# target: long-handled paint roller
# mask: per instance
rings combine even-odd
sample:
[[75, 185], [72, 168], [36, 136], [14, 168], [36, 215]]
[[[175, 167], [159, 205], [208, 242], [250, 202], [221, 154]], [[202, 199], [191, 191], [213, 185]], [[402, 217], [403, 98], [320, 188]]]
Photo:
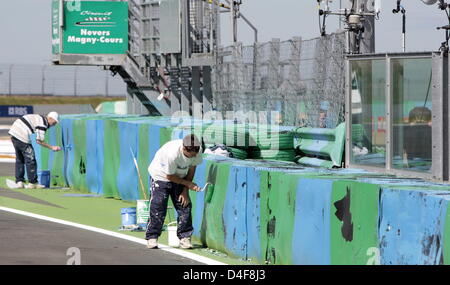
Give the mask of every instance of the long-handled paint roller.
[[202, 189], [198, 192], [202, 192], [206, 190], [209, 184], [210, 185], [212, 184], [209, 182], [207, 182], [203, 188], [200, 188]]
[[134, 163], [138, 174], [138, 176], [140, 183], [141, 189], [143, 193], [144, 199], [147, 200], [147, 197], [143, 183], [140, 173], [138, 164], [131, 147], [130, 146], [130, 151], [133, 158]]
[[214, 191], [214, 184], [207, 182], [205, 185], [199, 192], [203, 192], [207, 189], [209, 190], [207, 191], [206, 192], [205, 200], [208, 204], [209, 203], [211, 202]]

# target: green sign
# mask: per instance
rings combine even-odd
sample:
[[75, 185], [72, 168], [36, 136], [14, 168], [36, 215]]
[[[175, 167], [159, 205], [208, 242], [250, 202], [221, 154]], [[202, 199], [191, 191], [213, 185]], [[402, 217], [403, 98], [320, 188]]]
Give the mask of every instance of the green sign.
[[64, 16], [64, 22], [62, 32], [62, 53], [67, 54], [126, 54], [128, 47], [128, 2], [89, 1], [65, 1], [63, 14]]

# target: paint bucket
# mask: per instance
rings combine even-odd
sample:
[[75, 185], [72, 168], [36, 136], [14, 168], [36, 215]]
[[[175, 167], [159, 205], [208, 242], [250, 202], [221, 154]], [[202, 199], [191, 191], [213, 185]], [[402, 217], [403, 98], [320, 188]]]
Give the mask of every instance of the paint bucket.
[[167, 225], [168, 237], [168, 245], [171, 247], [179, 247], [179, 239], [177, 235], [177, 222], [172, 222]]
[[143, 228], [145, 228], [147, 225], [149, 217], [149, 200], [137, 200], [137, 219], [136, 223]]
[[128, 226], [135, 225], [136, 223], [136, 209], [135, 207], [132, 207], [128, 208], [122, 208], [121, 211], [122, 222], [122, 226]]
[[38, 177], [38, 182], [40, 185], [44, 185], [47, 189], [48, 188], [50, 187], [50, 171], [48, 170], [42, 170], [44, 171], [40, 171], [37, 173]]

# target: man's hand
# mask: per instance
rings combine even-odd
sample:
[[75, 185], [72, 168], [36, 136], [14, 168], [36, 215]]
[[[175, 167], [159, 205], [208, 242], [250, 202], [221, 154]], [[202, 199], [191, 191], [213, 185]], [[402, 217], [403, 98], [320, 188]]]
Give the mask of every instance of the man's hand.
[[181, 194], [178, 199], [179, 202], [181, 202], [181, 204], [183, 207], [187, 207], [190, 203], [191, 202], [189, 197], [188, 190], [187, 188], [184, 188], [183, 192]]
[[62, 149], [58, 146], [52, 146], [51, 149], [52, 150], [56, 152], [61, 150]]
[[37, 144], [38, 144], [51, 150], [57, 152], [55, 151], [59, 151], [62, 149], [58, 146], [54, 146], [50, 145], [44, 141], [36, 139]]
[[194, 191], [201, 191], [201, 188], [191, 181], [189, 180], [183, 179], [179, 177], [176, 175], [168, 175], [166, 176], [169, 181], [179, 184], [184, 185], [185, 187]]
[[201, 188], [198, 186], [193, 182], [189, 182], [186, 186], [187, 186], [187, 188], [197, 192], [201, 191]]

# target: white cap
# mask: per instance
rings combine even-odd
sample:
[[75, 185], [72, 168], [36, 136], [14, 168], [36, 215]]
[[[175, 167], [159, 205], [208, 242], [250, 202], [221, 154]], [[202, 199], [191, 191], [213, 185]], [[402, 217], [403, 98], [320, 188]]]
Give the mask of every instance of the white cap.
[[53, 111], [49, 113], [48, 113], [47, 117], [54, 119], [58, 124], [59, 122], [58, 117], [59, 117], [58, 113]]

